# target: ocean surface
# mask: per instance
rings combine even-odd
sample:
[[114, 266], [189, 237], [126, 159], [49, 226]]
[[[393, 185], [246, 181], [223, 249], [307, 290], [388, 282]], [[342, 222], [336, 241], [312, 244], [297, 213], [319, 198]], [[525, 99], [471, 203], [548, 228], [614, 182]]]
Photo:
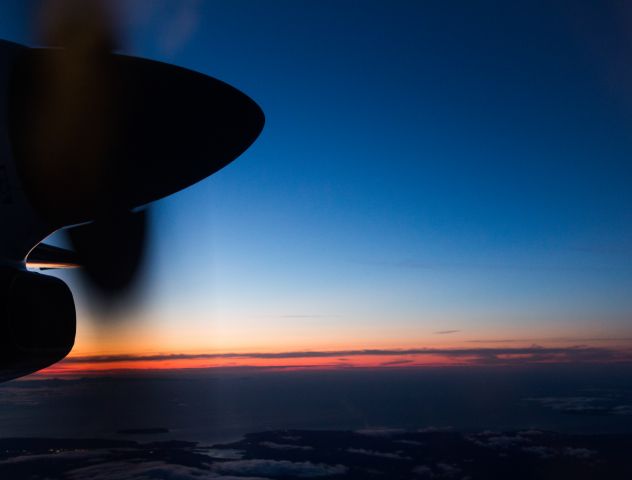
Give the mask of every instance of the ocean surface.
[[73, 379], [28, 379], [0, 384], [0, 437], [99, 438], [151, 441], [179, 440], [212, 443], [237, 441], [248, 433], [288, 429], [349, 431], [391, 429], [413, 431], [434, 428], [468, 431], [537, 429], [575, 434], [632, 434], [632, 367], [628, 365], [536, 365], [538, 366], [421, 368], [306, 370], [295, 371], [243, 369], [171, 371]]

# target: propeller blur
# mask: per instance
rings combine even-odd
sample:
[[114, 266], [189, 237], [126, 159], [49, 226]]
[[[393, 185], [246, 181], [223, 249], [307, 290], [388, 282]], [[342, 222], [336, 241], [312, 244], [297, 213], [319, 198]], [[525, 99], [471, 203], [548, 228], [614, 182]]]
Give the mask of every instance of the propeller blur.
[[[139, 209], [208, 177], [241, 155], [256, 139], [264, 126], [263, 112], [251, 98], [222, 81], [173, 65], [111, 53], [107, 48], [31, 48], [0, 40], [0, 264], [0, 326], [6, 334], [0, 338], [0, 381], [34, 372], [64, 358], [74, 344], [75, 313], [72, 295], [61, 280], [26, 270], [27, 264], [47, 268], [82, 266], [85, 277], [106, 299], [124, 295], [135, 279], [147, 239], [147, 215]], [[37, 244], [59, 228], [68, 230], [74, 252]]]

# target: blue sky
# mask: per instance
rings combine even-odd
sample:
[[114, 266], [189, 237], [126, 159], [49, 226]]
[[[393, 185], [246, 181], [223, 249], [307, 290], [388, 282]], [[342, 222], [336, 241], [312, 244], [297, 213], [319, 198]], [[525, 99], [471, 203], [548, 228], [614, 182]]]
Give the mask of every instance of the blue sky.
[[[399, 343], [432, 337], [434, 331], [454, 328], [473, 336], [578, 334], [619, 334], [628, 329], [632, 304], [632, 223], [630, 183], [632, 179], [632, 38], [627, 27], [632, 18], [624, 5], [607, 2], [441, 2], [272, 1], [154, 2], [135, 0], [123, 8], [124, 52], [165, 61], [209, 74], [238, 87], [261, 105], [268, 121], [260, 138], [241, 158], [202, 183], [157, 203], [153, 211], [155, 237], [143, 303], [124, 315], [151, 318], [167, 335], [185, 329], [195, 336], [212, 328], [210, 348], [222, 348], [222, 342], [266, 345], [266, 334], [294, 346], [319, 337], [326, 344], [362, 341]], [[29, 43], [20, 1], [0, 6], [0, 37]], [[75, 290], [81, 313], [91, 315], [75, 276], [64, 274]]]

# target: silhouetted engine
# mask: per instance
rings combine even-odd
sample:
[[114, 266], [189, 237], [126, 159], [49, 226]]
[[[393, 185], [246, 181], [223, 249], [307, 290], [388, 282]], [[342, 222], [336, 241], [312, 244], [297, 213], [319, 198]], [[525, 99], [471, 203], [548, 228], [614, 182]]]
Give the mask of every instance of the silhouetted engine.
[[76, 330], [76, 315], [73, 297], [70, 290], [64, 282], [58, 278], [27, 271], [22, 271], [11, 268], [0, 268], [0, 363], [3, 367], [1, 374], [0, 381], [4, 381], [31, 373], [46, 367], [64, 358], [73, 348]]

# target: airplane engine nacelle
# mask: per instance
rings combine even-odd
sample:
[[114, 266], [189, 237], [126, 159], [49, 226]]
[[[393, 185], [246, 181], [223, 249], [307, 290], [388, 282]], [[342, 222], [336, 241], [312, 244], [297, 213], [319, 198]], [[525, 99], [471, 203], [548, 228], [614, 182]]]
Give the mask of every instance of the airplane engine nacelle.
[[70, 290], [62, 280], [51, 276], [4, 267], [0, 272], [0, 382], [32, 373], [48, 366], [64, 358], [73, 348], [76, 330], [76, 315], [73, 297]]

